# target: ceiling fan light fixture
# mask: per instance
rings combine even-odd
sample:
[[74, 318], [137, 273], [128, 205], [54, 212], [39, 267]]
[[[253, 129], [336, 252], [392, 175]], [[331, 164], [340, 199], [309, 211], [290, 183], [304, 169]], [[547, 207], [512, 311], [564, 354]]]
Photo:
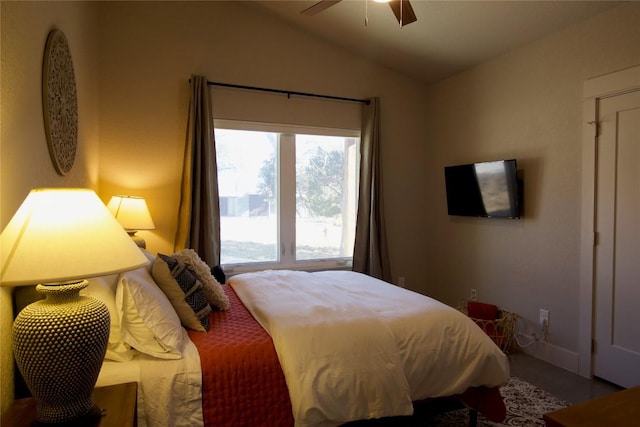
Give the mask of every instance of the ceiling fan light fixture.
[[[417, 20], [415, 14], [411, 5], [410, 0], [373, 0], [380, 3], [388, 3], [401, 27], [405, 26]], [[340, 2], [342, 0], [320, 0], [309, 7], [299, 12], [304, 15], [314, 15], [321, 12], [330, 7]], [[365, 27], [368, 22], [368, 0], [365, 1]]]
[[389, 5], [393, 11], [393, 12], [401, 28], [416, 21], [417, 19], [409, 0], [390, 0]]

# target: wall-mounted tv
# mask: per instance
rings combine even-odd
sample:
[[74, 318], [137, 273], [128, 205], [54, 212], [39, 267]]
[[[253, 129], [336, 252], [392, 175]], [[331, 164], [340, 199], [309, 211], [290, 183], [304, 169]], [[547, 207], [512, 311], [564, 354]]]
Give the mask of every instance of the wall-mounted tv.
[[514, 159], [450, 166], [445, 166], [445, 175], [448, 215], [518, 219], [521, 215], [521, 197], [522, 185], [517, 176], [517, 163]]

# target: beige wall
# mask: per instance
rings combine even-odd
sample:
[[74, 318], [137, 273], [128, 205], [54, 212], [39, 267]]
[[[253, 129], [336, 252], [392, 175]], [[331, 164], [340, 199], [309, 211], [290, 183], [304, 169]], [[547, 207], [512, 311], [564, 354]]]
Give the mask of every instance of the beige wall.
[[[94, 7], [86, 4], [73, 2], [4, 2], [0, 3], [1, 25], [1, 53], [0, 88], [1, 92], [0, 111], [1, 128], [0, 135], [0, 228], [4, 228], [31, 189], [39, 187], [84, 187], [95, 188], [98, 180], [98, 126], [96, 13]], [[73, 169], [64, 177], [57, 175], [49, 156], [44, 130], [41, 94], [41, 73], [45, 42], [48, 32], [55, 27], [64, 32], [70, 45], [74, 66], [78, 99], [78, 149]], [[1, 409], [5, 410], [13, 397], [13, 362], [10, 342], [12, 318], [11, 290], [2, 287], [0, 297], [0, 367], [1, 385], [0, 389]]]
[[[533, 352], [571, 370], [577, 370], [580, 243], [582, 89], [585, 79], [640, 64], [640, 3], [629, 3], [430, 87], [427, 98], [430, 111], [426, 138], [432, 147], [424, 167], [429, 171], [425, 193], [433, 203], [433, 209], [425, 214], [424, 220], [433, 235], [423, 252], [430, 273], [423, 291], [452, 304], [469, 295], [471, 287], [476, 289], [480, 300], [494, 303], [513, 310], [525, 319], [521, 326], [532, 327], [537, 323], [539, 307], [550, 310], [550, 345], [528, 348]], [[524, 173], [525, 189], [525, 212], [522, 221], [453, 218], [446, 216], [443, 169], [444, 165], [515, 157]]]
[[[424, 199], [405, 197], [417, 183], [426, 182], [420, 160], [426, 155], [423, 122], [425, 117], [422, 85], [300, 33], [248, 2], [170, 2], [148, 3], [105, 2], [100, 5], [101, 44], [100, 49], [100, 191], [104, 201], [116, 192], [146, 196], [157, 230], [141, 232], [151, 251], [171, 251], [176, 227], [180, 177], [188, 108], [188, 79], [192, 73], [205, 75], [209, 80], [357, 98], [380, 96], [382, 108], [382, 136], [384, 140], [385, 184], [388, 188], [388, 209], [398, 213], [390, 217], [392, 260], [396, 272], [406, 275], [409, 282], [421, 275], [408, 257], [405, 243], [425, 233], [420, 214], [426, 207]], [[242, 91], [214, 89], [213, 106], [215, 115], [230, 118], [241, 102], [248, 115], [255, 106]], [[268, 95], [281, 99], [275, 108], [293, 115], [297, 108], [312, 108], [309, 104], [328, 102], [296, 98], [287, 101], [286, 96]]]

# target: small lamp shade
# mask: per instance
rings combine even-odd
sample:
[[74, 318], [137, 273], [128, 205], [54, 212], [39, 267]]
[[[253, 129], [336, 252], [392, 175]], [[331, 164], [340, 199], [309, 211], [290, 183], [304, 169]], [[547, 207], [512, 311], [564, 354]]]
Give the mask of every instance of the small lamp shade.
[[93, 401], [93, 391], [108, 344], [110, 317], [106, 305], [100, 300], [78, 294], [89, 285], [84, 278], [112, 274], [145, 266], [148, 260], [93, 191], [84, 189], [36, 189], [31, 192], [0, 235], [1, 263], [0, 286], [13, 286], [38, 284], [36, 288], [47, 299], [32, 303], [19, 313], [13, 324], [12, 339], [16, 363], [36, 401], [38, 425], [96, 425], [101, 413]]
[[148, 261], [142, 252], [136, 247], [93, 190], [81, 189], [36, 189], [31, 192], [3, 231], [1, 237], [2, 266], [0, 282], [3, 286], [57, 282], [111, 274], [136, 268], [146, 265]]
[[156, 229], [144, 198], [132, 196], [117, 195], [112, 197], [107, 207], [126, 231], [149, 230]]

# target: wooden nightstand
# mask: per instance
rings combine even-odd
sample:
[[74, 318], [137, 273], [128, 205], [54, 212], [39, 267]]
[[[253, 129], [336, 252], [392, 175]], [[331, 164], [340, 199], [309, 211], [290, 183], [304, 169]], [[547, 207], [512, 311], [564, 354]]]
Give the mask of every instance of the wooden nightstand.
[[544, 414], [543, 417], [547, 427], [600, 427], [604, 426], [627, 427], [634, 427], [639, 425], [640, 415], [640, 386], [638, 386], [580, 403], [558, 410]]
[[[94, 392], [94, 401], [98, 407], [104, 410], [104, 415], [97, 426], [102, 427], [135, 427], [137, 424], [137, 382], [128, 383], [96, 388]], [[36, 414], [36, 404], [33, 398], [16, 399], [11, 407], [2, 415], [0, 425], [3, 427], [22, 427], [31, 426], [35, 420]]]

